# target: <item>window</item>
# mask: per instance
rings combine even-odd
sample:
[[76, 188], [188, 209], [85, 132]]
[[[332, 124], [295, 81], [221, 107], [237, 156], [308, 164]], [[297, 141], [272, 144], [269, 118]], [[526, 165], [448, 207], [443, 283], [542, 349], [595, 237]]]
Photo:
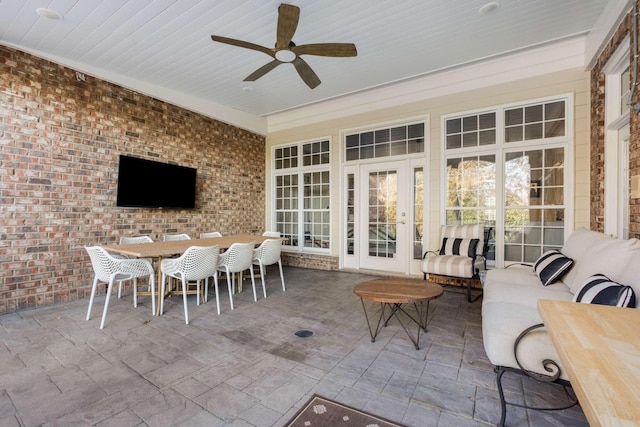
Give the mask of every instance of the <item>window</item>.
[[534, 263], [545, 251], [552, 249], [560, 249], [564, 242], [564, 148], [559, 148], [532, 150], [507, 153], [505, 157], [505, 233], [504, 243], [505, 261]]
[[330, 155], [330, 140], [323, 140], [296, 144], [274, 149], [275, 188], [274, 194], [275, 218], [275, 229], [288, 239], [284, 244], [292, 248], [326, 251], [330, 248], [330, 175], [329, 171]]
[[346, 160], [351, 161], [404, 155], [424, 152], [424, 123], [416, 123], [407, 125], [368, 131], [360, 133], [352, 134], [346, 136]]
[[496, 143], [496, 112], [490, 112], [464, 116], [450, 119], [446, 121], [446, 149], [467, 148], [488, 145], [492, 145]]
[[[571, 141], [568, 129], [567, 105], [568, 98], [560, 98], [512, 106], [497, 107], [492, 111], [470, 114], [458, 114], [444, 118], [443, 140], [446, 187], [445, 192], [445, 220], [447, 224], [482, 223], [495, 230], [496, 239], [490, 239], [489, 253], [499, 257], [496, 262], [534, 262], [545, 250], [561, 247], [564, 241], [566, 210], [566, 191], [570, 184], [566, 182], [565, 160], [567, 147]], [[496, 240], [502, 245], [497, 249], [493, 246]]]
[[630, 80], [630, 65], [620, 74], [620, 94], [621, 92], [620, 101], [620, 115], [628, 112], [630, 108], [631, 85]]
[[560, 137], [565, 135], [565, 101], [556, 101], [548, 103], [532, 105], [505, 110], [505, 142], [509, 142], [535, 140], [546, 138]]
[[492, 226], [495, 219], [496, 167], [495, 154], [478, 156], [458, 157], [447, 159], [446, 164], [447, 181], [446, 218], [446, 224], [461, 224], [483, 223]]

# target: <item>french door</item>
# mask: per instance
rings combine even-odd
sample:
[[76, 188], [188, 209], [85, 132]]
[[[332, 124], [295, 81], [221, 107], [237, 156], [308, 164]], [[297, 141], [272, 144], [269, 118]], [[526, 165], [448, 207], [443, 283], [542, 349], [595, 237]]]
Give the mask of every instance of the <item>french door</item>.
[[344, 259], [344, 267], [387, 271], [396, 273], [419, 274], [419, 261], [415, 260], [421, 256], [423, 221], [423, 168], [413, 165], [411, 160], [397, 161], [362, 165], [345, 169], [347, 186], [346, 197], [346, 240]]

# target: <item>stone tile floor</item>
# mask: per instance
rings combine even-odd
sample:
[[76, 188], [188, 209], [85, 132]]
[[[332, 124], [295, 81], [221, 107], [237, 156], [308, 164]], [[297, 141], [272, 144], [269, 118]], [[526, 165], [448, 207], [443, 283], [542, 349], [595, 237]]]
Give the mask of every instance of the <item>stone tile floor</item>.
[[[216, 315], [214, 299], [197, 307], [195, 297], [189, 297], [190, 326], [184, 324], [181, 298], [168, 298], [163, 317], [152, 317], [149, 298], [142, 298], [138, 308], [133, 309], [131, 293], [112, 299], [104, 330], [98, 330], [104, 296], [97, 297], [91, 321], [85, 321], [87, 300], [0, 316], [0, 426], [178, 426], [282, 426], [315, 393], [410, 426], [485, 426], [497, 423], [500, 411], [493, 370], [484, 353], [481, 326], [481, 301], [469, 304], [464, 296], [451, 291], [431, 304], [429, 332], [420, 338], [421, 349], [416, 351], [395, 319], [382, 330], [375, 343], [371, 342], [360, 300], [351, 292], [355, 284], [374, 277], [357, 273], [320, 271], [285, 267], [286, 291], [282, 291], [276, 271], [267, 275], [268, 297], [254, 304], [249, 282], [245, 282], [245, 292], [235, 297], [236, 308], [231, 312], [226, 291], [221, 292], [222, 315]], [[580, 407], [558, 412], [541, 412], [509, 407], [508, 426], [588, 426]], [[505, 384], [511, 399], [532, 401], [552, 398], [562, 391], [512, 374]], [[300, 329], [313, 330], [313, 337], [299, 338], [293, 334]]]

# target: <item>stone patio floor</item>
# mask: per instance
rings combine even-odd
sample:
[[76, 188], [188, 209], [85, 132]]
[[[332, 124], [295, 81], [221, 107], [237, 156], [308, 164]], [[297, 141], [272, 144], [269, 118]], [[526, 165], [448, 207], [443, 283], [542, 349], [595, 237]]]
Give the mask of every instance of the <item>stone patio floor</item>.
[[[258, 302], [254, 302], [249, 281], [245, 281], [245, 291], [235, 297], [235, 310], [230, 311], [225, 281], [221, 282], [221, 316], [216, 315], [214, 292], [209, 292], [210, 301], [197, 307], [195, 296], [189, 296], [190, 325], [184, 324], [182, 300], [175, 296], [166, 299], [164, 316], [152, 317], [149, 297], [142, 297], [137, 308], [133, 308], [131, 291], [119, 299], [112, 297], [104, 330], [98, 329], [105, 295], [96, 297], [91, 320], [85, 321], [88, 300], [2, 315], [0, 325], [0, 426], [213, 426], [256, 427], [283, 426], [314, 393], [409, 426], [494, 426], [499, 420], [500, 408], [493, 367], [486, 357], [482, 341], [481, 300], [468, 304], [464, 295], [450, 291], [431, 303], [428, 332], [420, 337], [420, 350], [415, 349], [396, 320], [392, 320], [372, 344], [360, 301], [352, 292], [355, 284], [375, 277], [359, 273], [322, 271], [285, 267], [286, 293], [281, 289], [277, 270], [268, 270], [266, 299], [262, 298], [258, 279]], [[508, 407], [507, 426], [588, 426], [580, 407], [558, 412], [540, 412]], [[518, 375], [509, 376], [505, 385], [510, 398], [522, 402], [552, 401], [565, 392], [557, 386], [539, 384]], [[293, 334], [301, 329], [314, 331], [311, 337], [301, 338]], [[378, 307], [373, 303], [366, 303], [372, 311]]]

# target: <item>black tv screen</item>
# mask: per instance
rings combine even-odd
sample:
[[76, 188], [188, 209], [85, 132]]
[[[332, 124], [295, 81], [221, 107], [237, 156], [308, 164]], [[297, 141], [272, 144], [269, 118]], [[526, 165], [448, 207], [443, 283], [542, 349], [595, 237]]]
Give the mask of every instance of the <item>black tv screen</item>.
[[195, 209], [197, 169], [133, 157], [120, 154], [119, 161], [117, 192], [117, 207], [140, 207], [186, 209]]

